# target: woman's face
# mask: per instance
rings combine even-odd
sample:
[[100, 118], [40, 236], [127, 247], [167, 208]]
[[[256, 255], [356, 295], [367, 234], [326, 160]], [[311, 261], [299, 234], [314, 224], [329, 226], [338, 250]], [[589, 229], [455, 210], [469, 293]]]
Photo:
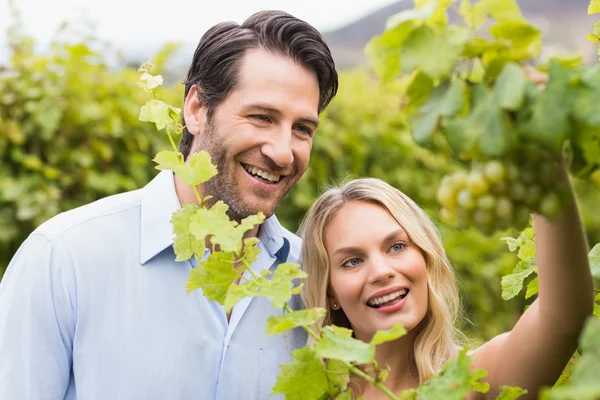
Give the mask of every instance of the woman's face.
[[414, 329], [425, 317], [428, 305], [427, 270], [425, 260], [419, 248], [410, 241], [408, 235], [386, 209], [378, 205], [364, 202], [349, 202], [342, 207], [327, 226], [325, 232], [325, 243], [330, 265], [330, 305], [334, 302], [340, 305], [351, 324], [357, 338], [369, 342], [376, 331], [390, 328], [400, 321], [406, 330]]

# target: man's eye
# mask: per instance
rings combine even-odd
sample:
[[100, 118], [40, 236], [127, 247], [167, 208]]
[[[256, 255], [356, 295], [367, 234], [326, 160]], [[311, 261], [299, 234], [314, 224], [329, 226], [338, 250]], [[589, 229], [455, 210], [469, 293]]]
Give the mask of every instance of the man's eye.
[[263, 122], [270, 122], [270, 117], [269, 117], [265, 115], [250, 115], [251, 118], [259, 120]]
[[295, 125], [295, 129], [310, 136], [314, 135], [313, 134], [313, 130], [305, 126], [301, 125], [297, 125], [296, 127]]
[[360, 263], [360, 259], [355, 257], [347, 260], [342, 264], [342, 266], [347, 267], [352, 267], [356, 266]]

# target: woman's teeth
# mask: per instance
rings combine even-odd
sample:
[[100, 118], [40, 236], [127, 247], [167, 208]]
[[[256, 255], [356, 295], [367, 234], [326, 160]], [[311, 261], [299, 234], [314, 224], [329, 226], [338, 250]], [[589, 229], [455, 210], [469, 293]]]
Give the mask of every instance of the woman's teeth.
[[388, 302], [393, 301], [399, 298], [401, 299], [405, 297], [408, 292], [408, 290], [406, 289], [402, 289], [398, 291], [390, 294], [389, 294], [372, 299], [367, 302], [367, 306], [368, 305], [372, 307], [377, 307], [383, 304]]

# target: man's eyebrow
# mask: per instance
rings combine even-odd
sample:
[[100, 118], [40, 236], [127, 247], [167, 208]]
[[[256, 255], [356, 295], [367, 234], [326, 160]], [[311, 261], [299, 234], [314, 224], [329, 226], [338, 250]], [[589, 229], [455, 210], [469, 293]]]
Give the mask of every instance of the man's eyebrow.
[[[263, 103], [252, 103], [245, 106], [244, 105], [244, 109], [258, 109], [263, 111], [269, 113], [277, 115], [281, 115], [281, 112], [277, 109]], [[314, 125], [315, 129], [319, 124], [319, 120], [309, 116], [305, 116], [298, 119], [300, 121]]]

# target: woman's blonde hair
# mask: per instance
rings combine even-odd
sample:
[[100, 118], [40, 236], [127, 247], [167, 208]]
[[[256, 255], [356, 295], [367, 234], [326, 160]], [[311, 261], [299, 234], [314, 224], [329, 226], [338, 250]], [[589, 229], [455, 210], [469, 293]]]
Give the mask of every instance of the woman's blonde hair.
[[416, 337], [413, 350], [420, 384], [424, 382], [440, 370], [444, 363], [456, 355], [459, 347], [460, 332], [454, 327], [459, 314], [459, 296], [455, 276], [442, 245], [437, 229], [425, 212], [410, 198], [392, 186], [378, 179], [372, 178], [363, 178], [350, 181], [340, 186], [328, 189], [313, 205], [303, 220], [300, 227], [300, 235], [303, 239], [302, 258], [302, 267], [309, 277], [305, 280], [302, 296], [306, 308], [323, 307], [328, 312], [316, 328], [332, 324], [342, 326], [351, 327], [343, 311], [333, 311], [328, 303], [329, 277], [329, 260], [324, 243], [327, 226], [343, 205], [349, 202], [366, 202], [379, 205], [388, 211], [405, 231], [411, 240], [422, 252], [426, 261], [428, 282], [428, 309], [424, 320], [419, 325], [420, 330]]

